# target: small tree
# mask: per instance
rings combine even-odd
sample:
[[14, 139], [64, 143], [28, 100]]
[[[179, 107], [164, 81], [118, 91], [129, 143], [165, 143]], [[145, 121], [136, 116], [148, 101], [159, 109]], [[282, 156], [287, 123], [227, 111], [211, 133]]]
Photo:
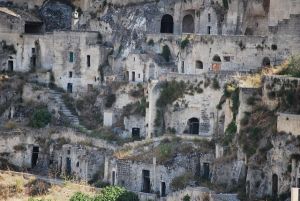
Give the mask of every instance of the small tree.
[[51, 114], [48, 110], [47, 108], [41, 108], [36, 110], [35, 110], [30, 120], [30, 126], [34, 128], [42, 128], [48, 125], [51, 121]]

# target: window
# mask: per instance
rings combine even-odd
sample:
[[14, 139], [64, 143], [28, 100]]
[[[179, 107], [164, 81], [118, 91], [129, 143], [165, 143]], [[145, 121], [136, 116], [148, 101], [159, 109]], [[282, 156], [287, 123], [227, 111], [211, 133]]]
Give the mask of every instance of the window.
[[223, 57], [225, 62], [230, 62], [231, 61], [231, 57], [229, 56], [225, 56]]
[[69, 62], [72, 63], [74, 62], [74, 53], [73, 52], [69, 52]]
[[140, 78], [140, 74], [138, 74], [138, 78]]
[[69, 78], [72, 78], [72, 74], [73, 75], [71, 70], [69, 73]]
[[208, 17], [208, 22], [211, 22], [211, 14], [209, 12]]
[[87, 55], [87, 67], [90, 67], [91, 65], [90, 59], [90, 55]]
[[181, 73], [184, 73], [184, 61], [182, 61], [181, 64]]
[[32, 55], [34, 55], [36, 53], [35, 48], [32, 48]]
[[203, 69], [203, 62], [198, 60], [196, 62], [196, 69]]
[[212, 34], [211, 33], [211, 27], [209, 26], [208, 25], [207, 30], [208, 35]]

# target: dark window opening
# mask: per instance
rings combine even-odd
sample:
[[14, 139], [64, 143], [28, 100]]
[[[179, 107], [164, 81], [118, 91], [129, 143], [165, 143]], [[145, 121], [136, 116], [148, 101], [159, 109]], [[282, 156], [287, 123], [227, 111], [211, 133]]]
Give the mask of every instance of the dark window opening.
[[67, 154], [70, 155], [71, 151], [69, 150], [67, 150]]
[[229, 56], [225, 56], [223, 57], [225, 62], [230, 62], [231, 61], [231, 57]]
[[197, 118], [192, 118], [188, 120], [189, 132], [189, 134], [199, 134], [199, 119]]
[[211, 22], [211, 14], [209, 12], [208, 17], [208, 22]]
[[203, 62], [198, 60], [196, 62], [196, 68], [199, 69], [203, 69]]
[[210, 170], [209, 163], [203, 163], [203, 171], [204, 169], [203, 174], [203, 179], [208, 180], [209, 180]]
[[37, 164], [39, 152], [39, 147], [37, 146], [33, 146], [32, 152], [31, 167], [34, 168]]
[[73, 73], [71, 72], [73, 71], [69, 71], [69, 78], [72, 78]]
[[93, 90], [93, 85], [92, 84], [88, 84], [87, 87], [88, 92], [94, 91]]
[[297, 181], [297, 187], [300, 188], [300, 178], [298, 178]]
[[74, 53], [73, 52], [69, 52], [69, 62], [72, 63], [74, 62]]
[[79, 167], [79, 160], [76, 164], [76, 167]]
[[115, 171], [112, 171], [112, 185], [115, 185], [116, 174]]
[[220, 56], [216, 55], [213, 57], [213, 61], [216, 62], [221, 62], [221, 60]]
[[262, 65], [263, 67], [267, 67], [271, 66], [271, 62], [269, 58], [268, 57], [264, 57], [266, 58], [263, 58]]
[[184, 61], [182, 61], [181, 64], [181, 73], [184, 73], [185, 72], [184, 67]]
[[135, 72], [133, 70], [132, 75], [132, 81], [135, 82]]
[[140, 139], [140, 128], [132, 128], [132, 137], [135, 141], [136, 140]]
[[14, 62], [12, 60], [8, 60], [8, 70], [9, 72], [13, 72], [14, 70]]
[[182, 32], [185, 33], [194, 33], [194, 20], [193, 16], [189, 14], [189, 15], [184, 16], [182, 23]]
[[161, 197], [165, 197], [166, 195], [166, 186], [165, 182], [161, 182]]
[[34, 48], [32, 48], [32, 55], [35, 55], [36, 51], [36, 49]]
[[211, 27], [209, 25], [207, 28], [207, 34], [210, 35], [211, 33]]
[[142, 170], [142, 174], [143, 182], [142, 192], [146, 193], [150, 193], [150, 171], [148, 170]]
[[67, 91], [68, 93], [72, 93], [73, 91], [73, 84], [72, 83], [68, 83], [67, 86]]
[[42, 30], [42, 23], [36, 23], [32, 22], [30, 23], [26, 23], [25, 26], [25, 33], [32, 33], [30, 34], [35, 33], [40, 33]]
[[161, 26], [160, 33], [173, 33], [174, 25], [173, 21], [173, 17], [170, 15], [167, 14], [163, 16], [161, 22]]
[[278, 193], [278, 178], [277, 174], [273, 174], [272, 179], [272, 195], [273, 197], [277, 197]]
[[68, 156], [66, 159], [66, 175], [71, 175], [72, 170], [71, 167], [71, 160]]
[[90, 55], [87, 55], [87, 67], [90, 67], [91, 66]]

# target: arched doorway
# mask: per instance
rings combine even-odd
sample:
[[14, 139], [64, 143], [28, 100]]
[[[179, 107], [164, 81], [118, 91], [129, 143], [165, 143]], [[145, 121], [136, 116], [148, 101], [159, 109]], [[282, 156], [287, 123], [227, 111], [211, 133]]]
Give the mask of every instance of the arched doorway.
[[192, 118], [188, 120], [189, 132], [189, 134], [194, 134], [198, 135], [199, 133], [199, 119], [197, 118]]
[[277, 197], [278, 193], [278, 175], [277, 174], [273, 174], [272, 177], [272, 195], [273, 197]]
[[173, 21], [173, 17], [171, 15], [167, 14], [163, 16], [161, 20], [161, 24], [160, 33], [173, 33], [174, 25]]
[[269, 58], [268, 57], [264, 57], [262, 63], [263, 68], [264, 67], [268, 67], [271, 66], [271, 62]]
[[203, 69], [203, 62], [199, 60], [197, 60], [196, 63], [196, 69]]
[[189, 15], [184, 16], [182, 23], [182, 33], [194, 33], [194, 19], [192, 15], [191, 14], [187, 14]]
[[221, 62], [221, 59], [219, 55], [214, 55], [213, 60], [213, 62]]

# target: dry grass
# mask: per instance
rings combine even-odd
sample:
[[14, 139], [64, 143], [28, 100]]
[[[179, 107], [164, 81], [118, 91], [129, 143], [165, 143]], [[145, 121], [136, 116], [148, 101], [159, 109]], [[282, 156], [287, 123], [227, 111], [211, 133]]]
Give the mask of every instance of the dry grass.
[[283, 71], [288, 68], [289, 60], [287, 59], [280, 65], [272, 67], [267, 67], [261, 70], [261, 72], [249, 75], [236, 75], [235, 78], [239, 83], [239, 86], [245, 88], [258, 88], [262, 86], [262, 80], [263, 76], [268, 75], [274, 75], [279, 74]]
[[[26, 176], [22, 176], [18, 174], [0, 173], [0, 200], [15, 201], [27, 201], [30, 197], [33, 183], [38, 185], [36, 187], [42, 187], [43, 192], [40, 192], [40, 188], [36, 196], [33, 197], [36, 199], [41, 199], [55, 201], [66, 201], [70, 199], [75, 193], [79, 191], [92, 196], [96, 194], [96, 190], [93, 188], [89, 188], [88, 186], [84, 186], [72, 183], [66, 182], [62, 185], [51, 185], [36, 179], [35, 177]], [[31, 188], [27, 187], [30, 186]]]

